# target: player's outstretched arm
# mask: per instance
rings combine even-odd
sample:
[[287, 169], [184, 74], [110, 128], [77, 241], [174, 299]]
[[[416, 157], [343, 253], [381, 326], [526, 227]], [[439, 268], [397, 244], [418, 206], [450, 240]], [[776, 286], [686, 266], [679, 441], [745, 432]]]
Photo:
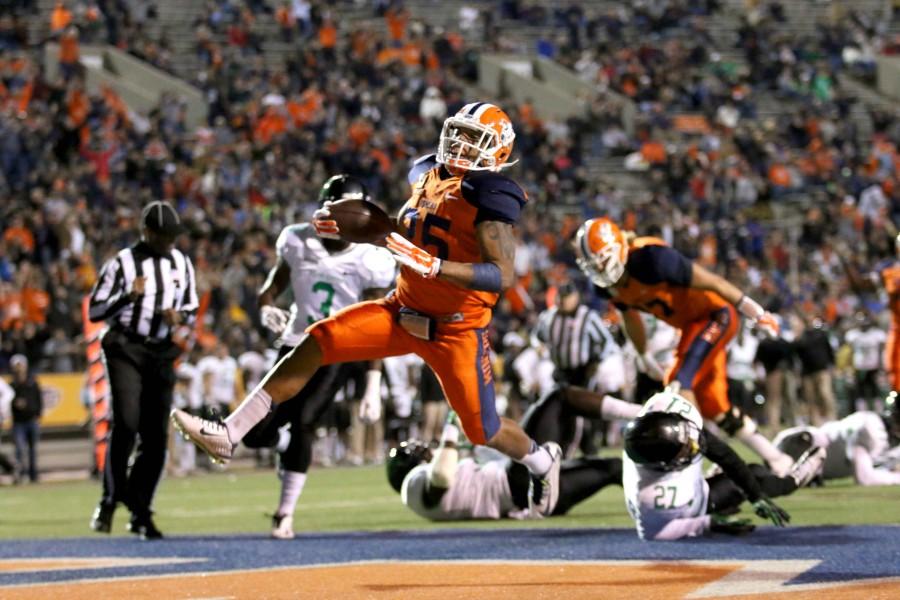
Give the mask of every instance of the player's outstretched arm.
[[513, 285], [515, 279], [514, 264], [516, 241], [512, 225], [496, 221], [485, 221], [476, 225], [476, 236], [484, 261], [476, 263], [466, 263], [443, 260], [418, 247], [401, 235], [393, 233], [386, 238], [387, 248], [398, 262], [416, 272], [426, 279], [439, 278], [468, 289], [498, 293]]
[[734, 305], [743, 316], [749, 319], [768, 335], [775, 338], [779, 333], [779, 326], [773, 315], [765, 310], [755, 301], [730, 282], [717, 274], [711, 272], [697, 264], [692, 263], [691, 288], [707, 290], [715, 292], [727, 301]]
[[290, 281], [290, 268], [284, 259], [279, 257], [277, 263], [270, 271], [258, 294], [258, 303], [260, 310], [262, 324], [276, 334], [281, 334], [287, 325], [290, 318], [290, 313], [277, 307], [275, 303], [277, 298], [287, 287]]

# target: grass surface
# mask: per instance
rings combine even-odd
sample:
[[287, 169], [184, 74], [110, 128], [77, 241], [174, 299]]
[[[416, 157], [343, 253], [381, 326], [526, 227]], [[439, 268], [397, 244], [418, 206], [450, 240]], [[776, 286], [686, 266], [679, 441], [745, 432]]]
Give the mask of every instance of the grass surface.
[[[633, 527], [626, 512], [620, 487], [610, 487], [578, 506], [567, 516], [535, 521], [492, 521], [453, 523], [430, 523], [421, 519], [400, 504], [399, 497], [386, 483], [383, 467], [313, 469], [298, 507], [295, 522], [296, 532], [352, 530], [417, 529], [461, 527]], [[268, 532], [269, 518], [278, 503], [279, 484], [272, 471], [247, 470], [203, 475], [181, 479], [165, 478], [159, 488], [155, 506], [158, 526], [168, 535], [251, 533]], [[95, 535], [87, 528], [90, 515], [100, 495], [100, 483], [83, 481], [0, 488], [0, 538], [57, 538]], [[820, 488], [804, 489], [777, 502], [792, 514], [792, 525], [861, 524], [900, 524], [900, 487], [862, 488], [845, 479]], [[114, 522], [114, 535], [126, 535], [127, 510], [120, 508]]]

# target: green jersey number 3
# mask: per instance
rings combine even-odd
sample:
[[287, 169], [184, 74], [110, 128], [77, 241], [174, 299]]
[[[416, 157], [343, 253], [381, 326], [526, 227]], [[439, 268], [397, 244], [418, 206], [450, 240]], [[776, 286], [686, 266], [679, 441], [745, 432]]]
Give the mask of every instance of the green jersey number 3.
[[317, 294], [325, 296], [319, 307], [320, 316], [315, 319], [312, 315], [308, 315], [308, 324], [312, 324], [318, 320], [330, 316], [335, 290], [333, 286], [328, 282], [318, 281], [312, 285], [312, 291]]

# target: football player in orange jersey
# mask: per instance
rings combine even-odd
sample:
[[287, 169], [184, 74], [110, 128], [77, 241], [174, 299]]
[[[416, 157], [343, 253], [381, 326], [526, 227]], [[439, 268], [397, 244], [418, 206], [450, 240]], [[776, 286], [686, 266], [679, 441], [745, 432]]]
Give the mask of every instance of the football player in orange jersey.
[[870, 278], [865, 278], [851, 265], [847, 261], [844, 255], [850, 252], [845, 246], [838, 254], [854, 289], [859, 293], [877, 291], [879, 285], [883, 286], [888, 296], [888, 306], [891, 316], [890, 328], [884, 351], [884, 365], [893, 391], [900, 392], [900, 232], [895, 239], [895, 259], [886, 261], [876, 268], [876, 272], [872, 272]]
[[[444, 121], [437, 153], [417, 159], [408, 175], [413, 191], [396, 220], [396, 231], [387, 238], [387, 245], [401, 267], [395, 290], [383, 299], [353, 305], [307, 328], [308, 336], [286, 355], [223, 423], [199, 419], [178, 411], [172, 412], [176, 426], [213, 458], [225, 462], [246, 432], [269, 412], [271, 406], [297, 395], [321, 365], [417, 353], [438, 376], [447, 400], [460, 418], [464, 432], [474, 444], [486, 444], [523, 463], [546, 489], [536, 510], [550, 515], [558, 497], [558, 477], [562, 451], [554, 441], [538, 446], [515, 421], [497, 416], [487, 328], [500, 293], [514, 282], [515, 224], [526, 201], [525, 191], [499, 171], [508, 166], [515, 135], [508, 115], [490, 103], [470, 103]], [[313, 224], [321, 237], [340, 238], [340, 233], [326, 206], [314, 213]]]
[[[649, 373], [655, 372], [668, 384], [678, 382], [681, 394], [696, 404], [704, 418], [710, 420], [757, 452], [779, 475], [788, 472], [793, 461], [757, 431], [756, 423], [728, 401], [726, 371], [726, 346], [737, 330], [738, 311], [769, 335], [776, 336], [780, 331], [774, 317], [730, 282], [695, 263], [657, 238], [636, 236], [624, 232], [608, 218], [595, 218], [584, 223], [577, 233], [575, 244], [578, 265], [599, 289], [622, 313], [624, 331], [631, 340]], [[639, 311], [650, 313], [682, 331], [673, 365], [665, 375], [646, 350], [646, 337]]]

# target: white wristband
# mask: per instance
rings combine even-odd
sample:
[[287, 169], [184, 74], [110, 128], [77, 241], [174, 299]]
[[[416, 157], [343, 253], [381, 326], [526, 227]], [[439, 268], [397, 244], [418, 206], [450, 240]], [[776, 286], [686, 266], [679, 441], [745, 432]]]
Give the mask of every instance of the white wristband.
[[765, 314], [765, 310], [755, 301], [751, 298], [743, 294], [736, 306], [737, 310], [744, 316], [751, 320], [756, 321]]

